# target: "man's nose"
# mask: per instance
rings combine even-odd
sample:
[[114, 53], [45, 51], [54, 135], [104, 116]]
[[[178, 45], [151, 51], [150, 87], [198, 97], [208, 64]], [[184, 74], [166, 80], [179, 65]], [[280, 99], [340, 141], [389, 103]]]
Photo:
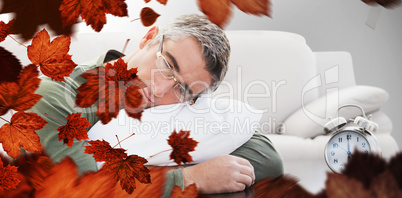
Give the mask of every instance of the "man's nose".
[[153, 94], [157, 97], [163, 97], [168, 91], [172, 90], [173, 86], [175, 85], [175, 81], [172, 79], [168, 79], [161, 77], [162, 78], [155, 79], [153, 83], [152, 82], [153, 88]]

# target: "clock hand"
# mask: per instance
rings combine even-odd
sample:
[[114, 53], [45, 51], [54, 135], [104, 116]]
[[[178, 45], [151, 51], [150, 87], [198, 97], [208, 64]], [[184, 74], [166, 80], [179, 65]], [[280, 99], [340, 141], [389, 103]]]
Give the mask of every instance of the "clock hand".
[[347, 140], [347, 149], [348, 159], [349, 159], [351, 155], [350, 148], [350, 143], [348, 138]]

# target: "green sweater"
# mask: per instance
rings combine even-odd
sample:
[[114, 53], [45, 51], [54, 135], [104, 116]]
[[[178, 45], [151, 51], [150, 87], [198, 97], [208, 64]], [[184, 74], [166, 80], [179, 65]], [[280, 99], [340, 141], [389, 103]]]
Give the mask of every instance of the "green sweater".
[[[96, 104], [88, 108], [80, 108], [75, 105], [75, 98], [77, 94], [77, 88], [86, 81], [79, 76], [87, 70], [102, 66], [105, 61], [111, 60], [108, 53], [95, 59], [83, 64], [77, 66], [70, 76], [65, 78], [65, 82], [55, 81], [48, 77], [42, 76], [42, 80], [39, 88], [35, 93], [42, 95], [42, 99], [27, 112], [35, 112], [49, 123], [40, 130], [36, 131], [40, 137], [41, 145], [51, 157], [52, 161], [56, 163], [61, 161], [66, 156], [70, 156], [75, 162], [79, 168], [80, 173], [91, 170], [96, 172], [97, 168], [94, 158], [88, 154], [84, 154], [85, 146], [90, 145], [84, 141], [79, 141], [75, 139], [72, 148], [68, 147], [58, 140], [58, 132], [56, 129], [64, 124], [56, 119], [66, 122], [67, 115], [78, 112], [82, 112], [82, 117], [86, 117], [91, 125], [88, 130], [99, 120], [96, 114]], [[282, 160], [269, 139], [257, 131], [251, 139], [232, 153], [230, 154], [244, 158], [250, 161], [254, 168], [256, 177], [256, 182], [265, 177], [276, 177], [283, 174], [283, 167]], [[178, 169], [170, 172], [166, 175], [166, 180], [164, 197], [169, 197], [172, 188], [177, 185], [183, 188], [183, 182], [182, 169]], [[44, 115], [46, 113], [56, 118], [54, 118]]]

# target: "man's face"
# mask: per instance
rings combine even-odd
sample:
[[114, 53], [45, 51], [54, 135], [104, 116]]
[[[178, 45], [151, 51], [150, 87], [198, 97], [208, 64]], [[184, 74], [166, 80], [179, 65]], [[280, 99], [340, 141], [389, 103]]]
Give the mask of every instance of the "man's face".
[[[175, 77], [180, 83], [185, 85], [189, 88], [189, 92], [194, 96], [205, 90], [205, 89], [211, 85], [212, 81], [210, 74], [205, 68], [206, 66], [205, 62], [202, 57], [201, 49], [197, 41], [191, 37], [185, 37], [177, 41], [169, 39], [164, 39], [162, 54], [173, 69]], [[148, 47], [144, 47], [137, 52], [128, 62], [128, 68], [138, 68], [137, 76], [148, 86], [142, 90], [143, 98], [143, 103], [145, 103], [145, 108], [161, 105], [163, 105], [179, 103], [180, 101], [174, 92], [173, 88], [176, 84], [175, 80], [165, 78], [159, 71], [155, 61], [157, 60], [157, 54], [159, 45], [155, 45]]]

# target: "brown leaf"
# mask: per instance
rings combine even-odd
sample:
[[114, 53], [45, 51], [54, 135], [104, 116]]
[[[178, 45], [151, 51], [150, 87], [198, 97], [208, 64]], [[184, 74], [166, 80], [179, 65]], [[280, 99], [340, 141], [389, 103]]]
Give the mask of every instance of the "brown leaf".
[[152, 9], [148, 7], [144, 7], [141, 11], [140, 15], [141, 21], [145, 27], [152, 26], [150, 25], [154, 24], [157, 19], [160, 15], [157, 13]]
[[179, 134], [175, 131], [169, 136], [168, 143], [173, 149], [171, 154], [170, 155], [170, 159], [172, 159], [179, 165], [181, 165], [182, 161], [184, 163], [188, 163], [193, 161], [191, 155], [190, 157], [189, 152], [194, 151], [195, 151], [195, 147], [197, 146], [198, 142], [189, 137], [190, 133], [190, 131], [186, 131], [180, 130]]
[[[22, 69], [22, 66], [19, 60], [10, 52], [4, 48], [0, 46], [0, 65], [1, 69], [0, 76], [0, 83], [5, 82], [17, 82], [18, 78], [19, 75]], [[1, 29], [0, 32], [1, 34]]]
[[172, 190], [171, 194], [171, 198], [195, 198], [199, 195], [198, 194], [197, 188], [195, 184], [192, 184], [188, 186], [184, 189], [184, 191], [178, 186], [176, 185]]
[[33, 37], [32, 43], [28, 48], [28, 57], [32, 63], [39, 66], [44, 75], [45, 75], [59, 81], [65, 81], [64, 78], [68, 76], [74, 69], [77, 65], [71, 60], [71, 56], [67, 54], [70, 48], [71, 40], [69, 36], [61, 36], [54, 39], [50, 43], [50, 37], [46, 29], [41, 30], [43, 31], [38, 32], [34, 38]]
[[107, 161], [116, 158], [126, 158], [127, 154], [125, 153], [125, 149], [119, 148], [116, 149], [111, 147], [109, 143], [108, 142], [104, 140], [100, 141], [101, 140], [96, 140], [94, 141], [87, 141], [87, 142], [92, 145], [88, 146], [85, 146], [85, 153], [89, 154], [93, 154], [95, 161], [100, 162]]
[[371, 183], [371, 185], [369, 189], [374, 197], [387, 197], [391, 198], [395, 197], [402, 197], [402, 191], [399, 187], [397, 182], [392, 174], [389, 170], [387, 170], [375, 178]]
[[0, 191], [15, 189], [20, 182], [20, 181], [17, 177], [17, 175], [18, 167], [13, 166], [9, 165], [3, 167], [3, 163], [1, 159], [0, 162]]
[[197, 0], [200, 10], [206, 15], [209, 20], [217, 25], [222, 28], [223, 28], [227, 25], [229, 21], [232, 16], [232, 6], [229, 0]]
[[255, 193], [253, 197], [259, 198], [272, 197], [289, 197], [308, 198], [312, 198], [313, 196], [312, 194], [307, 191], [299, 185], [297, 180], [291, 176], [289, 175], [284, 175], [277, 178], [266, 178], [259, 181], [253, 186], [251, 187], [251, 191]]
[[7, 24], [2, 21], [0, 21], [0, 42], [4, 41], [6, 37], [10, 34], [15, 34], [12, 28], [13, 24], [15, 21], [15, 19], [12, 20], [7, 23]]
[[402, 190], [402, 168], [401, 170], [402, 164], [402, 152], [400, 152], [398, 153], [390, 159], [388, 166], [388, 168], [387, 168], [392, 174], [395, 178], [398, 184], [400, 190], [401, 188]]
[[67, 121], [66, 125], [62, 126], [61, 126], [56, 130], [59, 131], [59, 135], [58, 133], [59, 142], [63, 140], [64, 144], [67, 144], [71, 149], [74, 142], [74, 138], [80, 141], [83, 140], [88, 139], [87, 130], [86, 128], [90, 126], [90, 124], [85, 117], [81, 117], [81, 113], [73, 113], [73, 114], [67, 116]]
[[357, 180], [353, 178], [350, 178], [345, 175], [343, 175], [335, 173], [328, 173], [328, 175], [326, 183], [326, 194], [328, 198], [340, 198], [338, 197], [347, 198], [373, 198], [373, 197], [369, 191], [365, 189], [362, 183]]
[[0, 129], [0, 141], [2, 144], [4, 149], [10, 157], [16, 159], [20, 152], [22, 146], [25, 150], [33, 152], [40, 152], [41, 150], [40, 138], [39, 137], [35, 130], [39, 130], [43, 128], [47, 123], [47, 122], [35, 113], [26, 113], [21, 111], [14, 114], [11, 119], [10, 123], [4, 124]]
[[229, 0], [234, 4], [242, 11], [249, 14], [256, 15], [265, 15], [269, 17], [271, 17], [271, 1], [269, 0]]
[[166, 5], [168, 0], [157, 0], [158, 2], [164, 5]]

